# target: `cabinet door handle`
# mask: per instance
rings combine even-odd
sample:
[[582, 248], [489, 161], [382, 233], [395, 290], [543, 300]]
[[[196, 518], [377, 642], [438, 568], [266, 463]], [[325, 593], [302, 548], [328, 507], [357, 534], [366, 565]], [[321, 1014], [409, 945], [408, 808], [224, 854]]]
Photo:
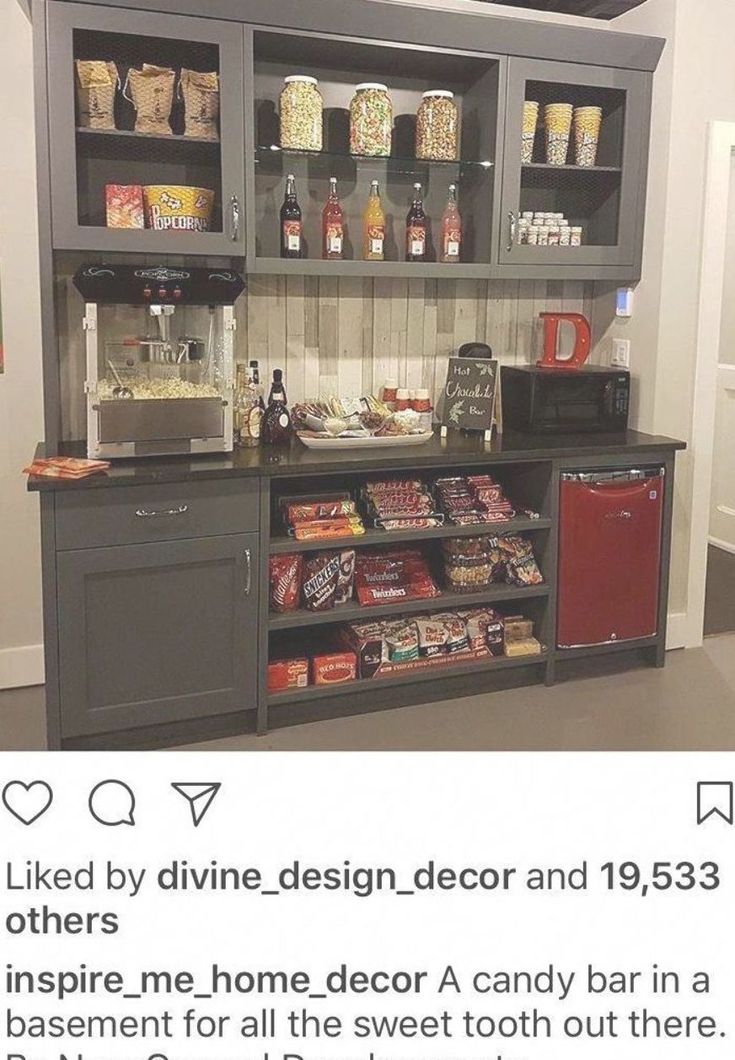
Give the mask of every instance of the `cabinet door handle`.
[[252, 574], [251, 551], [250, 549], [244, 549], [245, 569], [245, 583], [244, 592], [245, 596], [250, 595], [251, 589]]
[[182, 504], [176, 507], [165, 509], [150, 509], [140, 508], [136, 510], [135, 515], [139, 518], [155, 518], [179, 516], [187, 513], [189, 509], [188, 504]]
[[231, 238], [233, 242], [237, 242], [239, 240], [240, 230], [240, 209], [238, 197], [233, 194], [230, 201], [231, 215]]
[[516, 215], [514, 211], [509, 211], [508, 218], [508, 239], [507, 250], [509, 254], [512, 251], [516, 240]]

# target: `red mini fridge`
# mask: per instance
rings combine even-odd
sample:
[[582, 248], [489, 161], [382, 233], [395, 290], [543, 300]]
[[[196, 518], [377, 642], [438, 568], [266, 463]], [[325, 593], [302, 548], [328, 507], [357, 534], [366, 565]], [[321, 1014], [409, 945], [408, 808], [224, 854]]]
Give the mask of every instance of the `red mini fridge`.
[[652, 636], [657, 633], [665, 469], [657, 467], [640, 469], [573, 472], [563, 473], [561, 483], [557, 645], [561, 648], [583, 647], [606, 644]]

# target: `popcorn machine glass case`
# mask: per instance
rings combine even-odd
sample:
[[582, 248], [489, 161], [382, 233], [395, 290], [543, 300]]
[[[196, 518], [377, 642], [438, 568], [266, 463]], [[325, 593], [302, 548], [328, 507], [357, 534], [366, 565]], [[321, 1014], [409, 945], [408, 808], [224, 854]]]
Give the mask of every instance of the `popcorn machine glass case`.
[[86, 334], [88, 455], [92, 458], [118, 458], [220, 452], [232, 450], [234, 334], [234, 303], [244, 288], [243, 278], [235, 271], [199, 268], [95, 264], [82, 266], [73, 279], [85, 302], [84, 326]]

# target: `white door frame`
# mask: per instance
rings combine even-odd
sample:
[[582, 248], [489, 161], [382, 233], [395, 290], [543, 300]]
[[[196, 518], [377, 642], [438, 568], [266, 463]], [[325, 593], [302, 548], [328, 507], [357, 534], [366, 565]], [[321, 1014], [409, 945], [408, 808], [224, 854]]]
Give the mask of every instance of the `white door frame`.
[[693, 484], [690, 535], [686, 647], [699, 646], [703, 639], [707, 566], [717, 393], [717, 377], [720, 349], [727, 242], [727, 218], [735, 203], [730, 203], [731, 170], [735, 149], [735, 123], [717, 121], [710, 124], [705, 185], [704, 213], [691, 440]]

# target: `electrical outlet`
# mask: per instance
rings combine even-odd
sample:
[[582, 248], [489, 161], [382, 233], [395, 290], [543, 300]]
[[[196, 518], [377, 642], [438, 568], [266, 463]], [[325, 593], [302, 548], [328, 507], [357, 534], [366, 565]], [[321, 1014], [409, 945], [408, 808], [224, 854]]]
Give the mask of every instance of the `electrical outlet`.
[[631, 341], [627, 339], [613, 339], [611, 359], [611, 366], [628, 369], [630, 365]]

